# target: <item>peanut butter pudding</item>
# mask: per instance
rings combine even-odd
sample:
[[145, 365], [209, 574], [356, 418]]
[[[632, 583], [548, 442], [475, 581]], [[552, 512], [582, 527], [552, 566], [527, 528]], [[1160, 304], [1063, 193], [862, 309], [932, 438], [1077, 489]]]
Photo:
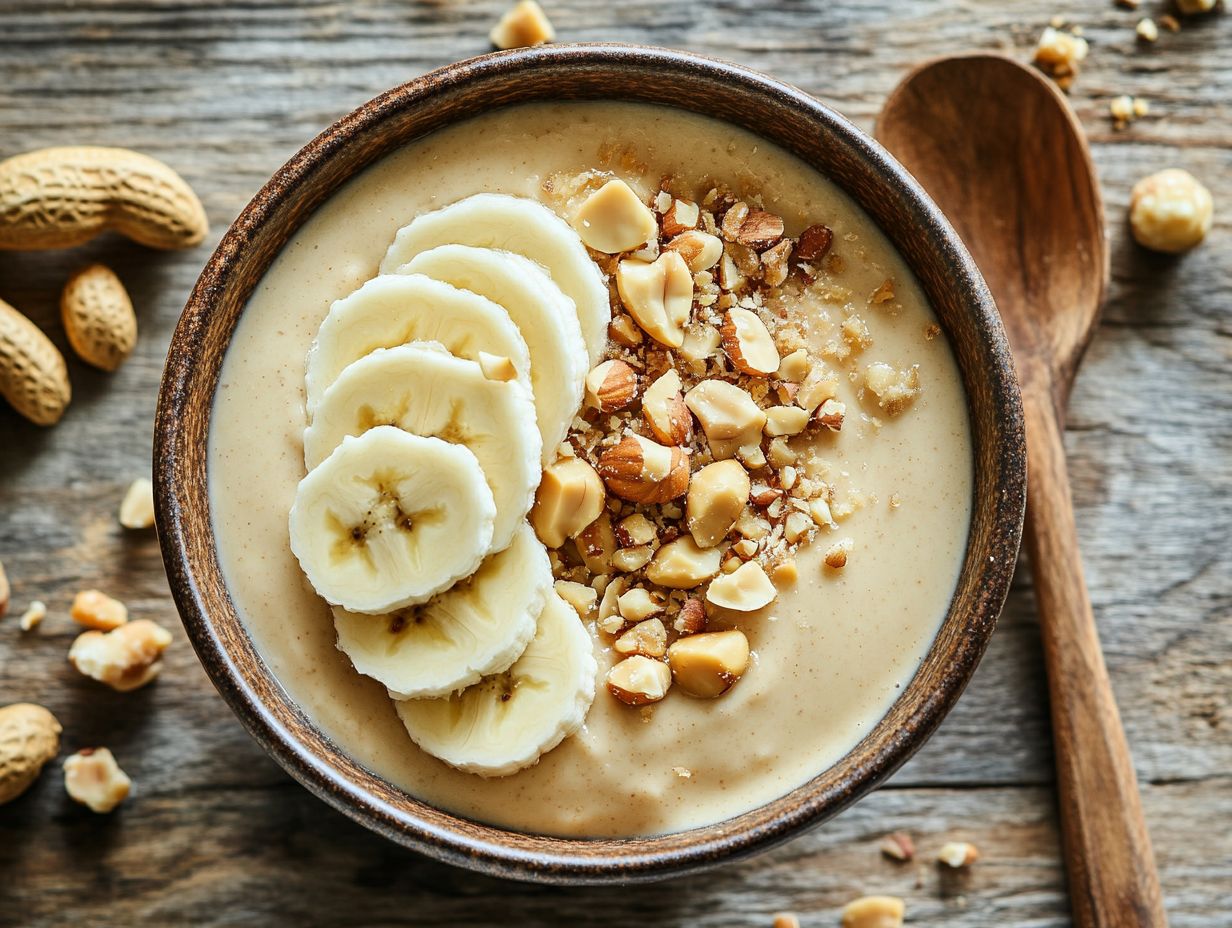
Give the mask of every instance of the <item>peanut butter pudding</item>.
[[972, 464], [965, 395], [947, 341], [908, 267], [868, 217], [825, 178], [777, 147], [724, 123], [672, 109], [638, 104], [577, 102], [510, 107], [433, 134], [380, 161], [333, 196], [290, 240], [253, 294], [228, 349], [215, 401], [209, 452], [210, 496], [222, 567], [237, 609], [274, 676], [306, 713], [354, 759], [426, 803], [486, 822], [532, 832], [577, 836], [629, 836], [675, 831], [723, 820], [783, 795], [837, 761], [875, 725], [916, 670], [946, 612], [962, 562], [971, 512]]

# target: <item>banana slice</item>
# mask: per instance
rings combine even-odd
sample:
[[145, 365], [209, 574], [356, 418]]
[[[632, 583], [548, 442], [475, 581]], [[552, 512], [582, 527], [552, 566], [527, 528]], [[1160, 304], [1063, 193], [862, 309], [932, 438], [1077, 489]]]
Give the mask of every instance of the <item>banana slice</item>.
[[496, 506], [476, 456], [466, 447], [384, 426], [342, 440], [334, 452], [300, 482], [289, 517], [290, 545], [310, 583], [325, 600], [357, 612], [383, 613], [425, 601], [476, 570], [491, 544]]
[[535, 632], [537, 619], [554, 584], [547, 552], [528, 524], [523, 523], [509, 548], [488, 558], [474, 574], [424, 604], [383, 616], [362, 615], [335, 608], [334, 613], [339, 649], [348, 655], [356, 670], [381, 682], [394, 699], [442, 697], [479, 681], [482, 676], [505, 671], [522, 654]]
[[440, 279], [417, 275], [375, 277], [344, 299], [334, 302], [308, 354], [306, 379], [307, 409], [310, 419], [322, 395], [347, 365], [379, 348], [389, 348], [415, 341], [438, 342], [454, 355], [478, 362], [480, 351], [510, 359], [519, 377], [529, 386], [530, 360], [526, 342], [507, 312], [500, 305], [469, 289], [460, 289]]
[[477, 363], [452, 356], [437, 343], [415, 343], [387, 349], [379, 349], [348, 366], [322, 396], [312, 423], [304, 433], [305, 460], [310, 471], [349, 435], [359, 435], [376, 426], [393, 425], [416, 435], [431, 436], [468, 447], [478, 460], [495, 501], [496, 515], [489, 553], [505, 549], [529, 510], [541, 473], [540, 460], [541, 446], [531, 394], [521, 382], [488, 380]]
[[608, 291], [602, 275], [575, 231], [549, 208], [531, 199], [486, 193], [469, 197], [444, 208], [419, 216], [398, 232], [381, 265], [381, 274], [393, 273], [421, 252], [445, 244], [459, 244], [510, 251], [525, 256], [543, 266], [557, 284], [574, 302], [589, 355], [589, 367], [598, 362], [607, 343], [607, 327], [611, 319]]
[[558, 445], [563, 441], [582, 401], [589, 359], [574, 304], [539, 266], [523, 256], [504, 251], [460, 245], [443, 245], [418, 254], [399, 269], [399, 273], [422, 274], [482, 296], [502, 306], [524, 337], [530, 355], [530, 381], [535, 400], [545, 465], [554, 459]]
[[411, 738], [420, 748], [459, 770], [486, 776], [506, 776], [535, 763], [541, 755], [581, 728], [594, 697], [597, 668], [590, 636], [574, 610], [554, 592], [549, 593], [535, 635], [523, 654], [506, 672], [483, 678], [480, 682], [445, 699], [421, 699], [396, 702], [396, 708]]

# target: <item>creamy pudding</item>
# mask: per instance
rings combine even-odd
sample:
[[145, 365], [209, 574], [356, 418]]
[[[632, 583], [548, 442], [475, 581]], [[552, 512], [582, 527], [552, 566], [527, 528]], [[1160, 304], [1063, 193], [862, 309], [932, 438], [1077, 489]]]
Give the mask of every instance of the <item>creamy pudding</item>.
[[[289, 242], [253, 294], [229, 347], [216, 396], [209, 450], [210, 495], [221, 564], [238, 611], [276, 679], [313, 720], [358, 762], [427, 803], [492, 824], [564, 836], [616, 836], [661, 833], [720, 821], [776, 798], [838, 761], [879, 720], [918, 667], [948, 607], [966, 545], [973, 469], [965, 398], [952, 355], [914, 278], [879, 229], [827, 180], [776, 147], [725, 124], [666, 108], [614, 103], [568, 103], [506, 109], [432, 135], [379, 162], [333, 196]], [[705, 634], [739, 631], [751, 651], [746, 667], [716, 699], [687, 695], [679, 679], [662, 700], [619, 699], [635, 683], [610, 676], [632, 653], [624, 636], [641, 622], [614, 624], [574, 539], [553, 550], [550, 568], [570, 602], [587, 586], [596, 600], [580, 622], [592, 642], [596, 691], [580, 729], [526, 768], [496, 778], [457, 770], [416, 746], [382, 683], [361, 674], [338, 646], [334, 612], [307, 581], [288, 540], [288, 516], [305, 473], [306, 386], [305, 359], [334, 306], [377, 277], [392, 241], [410, 220], [486, 192], [537, 201], [573, 223], [588, 244], [611, 248], [586, 230], [585, 208], [613, 177], [622, 180], [657, 216], [705, 225], [689, 208], [709, 216], [726, 253], [769, 267], [777, 240], [791, 241], [781, 288], [735, 289], [747, 268], [718, 262], [695, 275], [691, 314], [678, 349], [648, 352], [656, 322], [623, 312], [645, 287], [668, 294], [646, 271], [670, 250], [658, 246], [632, 258], [624, 281], [615, 258], [591, 251], [614, 294], [613, 339], [580, 365], [606, 360], [634, 365], [643, 402], [663, 375], [661, 354], [679, 369], [695, 432], [716, 444], [712, 456], [747, 471], [754, 497], [745, 528], [723, 541], [705, 611]], [[756, 452], [745, 438], [721, 451], [706, 422], [721, 390], [694, 392], [703, 381], [728, 382], [748, 391], [762, 410], [800, 408], [796, 396], [818, 385], [786, 369], [762, 370], [769, 350], [781, 365], [801, 351], [834, 376], [796, 435], [793, 414], [775, 412]], [[607, 570], [643, 590], [671, 641], [682, 640], [682, 602], [702, 597], [650, 579], [655, 554], [690, 531], [683, 494], [655, 504], [654, 542], [625, 537], [621, 550], [649, 549]], [[603, 471], [602, 453], [644, 417], [637, 406], [603, 413], [590, 405], [565, 429], [577, 455]], [[573, 383], [576, 378], [534, 362], [556, 342], [526, 338], [528, 353], [506, 375], [532, 382]], [[733, 607], [762, 588], [745, 565], [761, 565], [774, 584], [772, 602], [753, 611]], [[331, 387], [355, 387], [346, 356], [328, 368]], [[608, 519], [634, 533], [627, 504], [608, 500]], [[541, 422], [533, 437], [546, 465], [555, 433]], [[739, 235], [762, 215], [783, 221], [781, 229]], [[807, 531], [787, 529], [794, 499], [807, 516]], [[596, 324], [579, 311], [578, 331], [591, 351]], [[716, 314], [733, 322], [737, 343], [719, 335]], [[829, 234], [824, 250], [806, 234], [824, 225]], [[763, 317], [776, 346], [766, 348], [755, 319]], [[794, 464], [774, 459], [790, 438]], [[418, 349], [363, 346], [406, 356]]]

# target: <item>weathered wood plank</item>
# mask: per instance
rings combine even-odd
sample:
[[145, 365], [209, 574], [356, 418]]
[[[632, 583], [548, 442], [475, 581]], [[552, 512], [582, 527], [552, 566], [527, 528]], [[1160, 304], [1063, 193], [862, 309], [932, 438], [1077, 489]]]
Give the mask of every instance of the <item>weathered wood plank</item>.
[[[247, 737], [213, 692], [177, 625], [164, 680], [144, 692], [120, 697], [76, 676], [64, 659], [74, 631], [64, 614], [75, 590], [94, 584], [125, 598], [134, 614], [176, 625], [153, 535], [122, 533], [113, 515], [129, 479], [147, 473], [156, 385], [176, 316], [208, 251], [159, 256], [111, 237], [65, 253], [0, 254], [0, 296], [32, 315], [64, 346], [55, 303], [67, 273], [89, 259], [111, 262], [131, 289], [143, 329], [135, 356], [114, 376], [69, 361], [77, 398], [60, 427], [41, 432], [0, 408], [0, 557], [9, 569], [17, 605], [42, 597], [53, 611], [37, 637], [20, 637], [12, 620], [0, 622], [0, 699], [45, 702], [66, 724], [65, 748], [106, 742], [135, 777], [138, 793], [113, 819], [97, 819], [66, 801], [54, 767], [30, 796], [0, 810], [0, 924], [456, 923], [766, 925], [773, 910], [795, 908], [813, 925], [836, 924], [836, 908], [859, 891], [901, 892], [915, 925], [1067, 925], [1053, 798], [1047, 711], [1029, 578], [1021, 571], [995, 640], [969, 691], [933, 740], [884, 789], [822, 829], [772, 854], [710, 875], [632, 891], [546, 890], [489, 881], [427, 863], [367, 834], [296, 787]], [[1232, 815], [1232, 591], [1232, 387], [1226, 374], [1232, 355], [1232, 225], [1232, 15], [1213, 16], [1143, 47], [1132, 36], [1136, 16], [1109, 3], [846, 0], [626, 0], [554, 0], [547, 4], [563, 40], [625, 40], [680, 46], [746, 63], [798, 84], [869, 128], [882, 99], [913, 61], [963, 48], [1005, 48], [1024, 55], [1054, 13], [1082, 22], [1093, 51], [1071, 97], [1089, 133], [1104, 185], [1113, 244], [1113, 278], [1104, 323], [1074, 391], [1067, 442], [1089, 587], [1143, 790], [1173, 926], [1229, 925], [1225, 897], [1232, 870], [1227, 822]], [[506, 2], [275, 0], [0, 0], [0, 156], [48, 144], [127, 144], [168, 160], [201, 192], [217, 236], [271, 172], [323, 126], [377, 92], [440, 64], [487, 50], [485, 33]], [[1130, 244], [1122, 217], [1134, 179], [1170, 163], [1188, 167], [1214, 190], [1218, 216], [1209, 243], [1180, 262], [1148, 255]], [[926, 852], [952, 835], [974, 839], [985, 855], [969, 877], [944, 884], [931, 864], [903, 870], [877, 858], [876, 838], [894, 827], [912, 831]], [[1154, 113], [1124, 133], [1112, 131], [1106, 103], [1121, 92], [1148, 97]]]

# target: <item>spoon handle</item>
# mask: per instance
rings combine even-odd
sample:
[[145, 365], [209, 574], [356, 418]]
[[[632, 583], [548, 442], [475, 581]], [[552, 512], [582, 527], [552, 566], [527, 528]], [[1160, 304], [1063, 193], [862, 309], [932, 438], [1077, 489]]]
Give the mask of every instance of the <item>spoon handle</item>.
[[1168, 924], [1129, 751], [1103, 659], [1082, 568], [1060, 424], [1050, 391], [1037, 387], [1023, 392], [1028, 458], [1027, 535], [1048, 675], [1062, 827], [1074, 924], [1080, 928], [1159, 928]]

